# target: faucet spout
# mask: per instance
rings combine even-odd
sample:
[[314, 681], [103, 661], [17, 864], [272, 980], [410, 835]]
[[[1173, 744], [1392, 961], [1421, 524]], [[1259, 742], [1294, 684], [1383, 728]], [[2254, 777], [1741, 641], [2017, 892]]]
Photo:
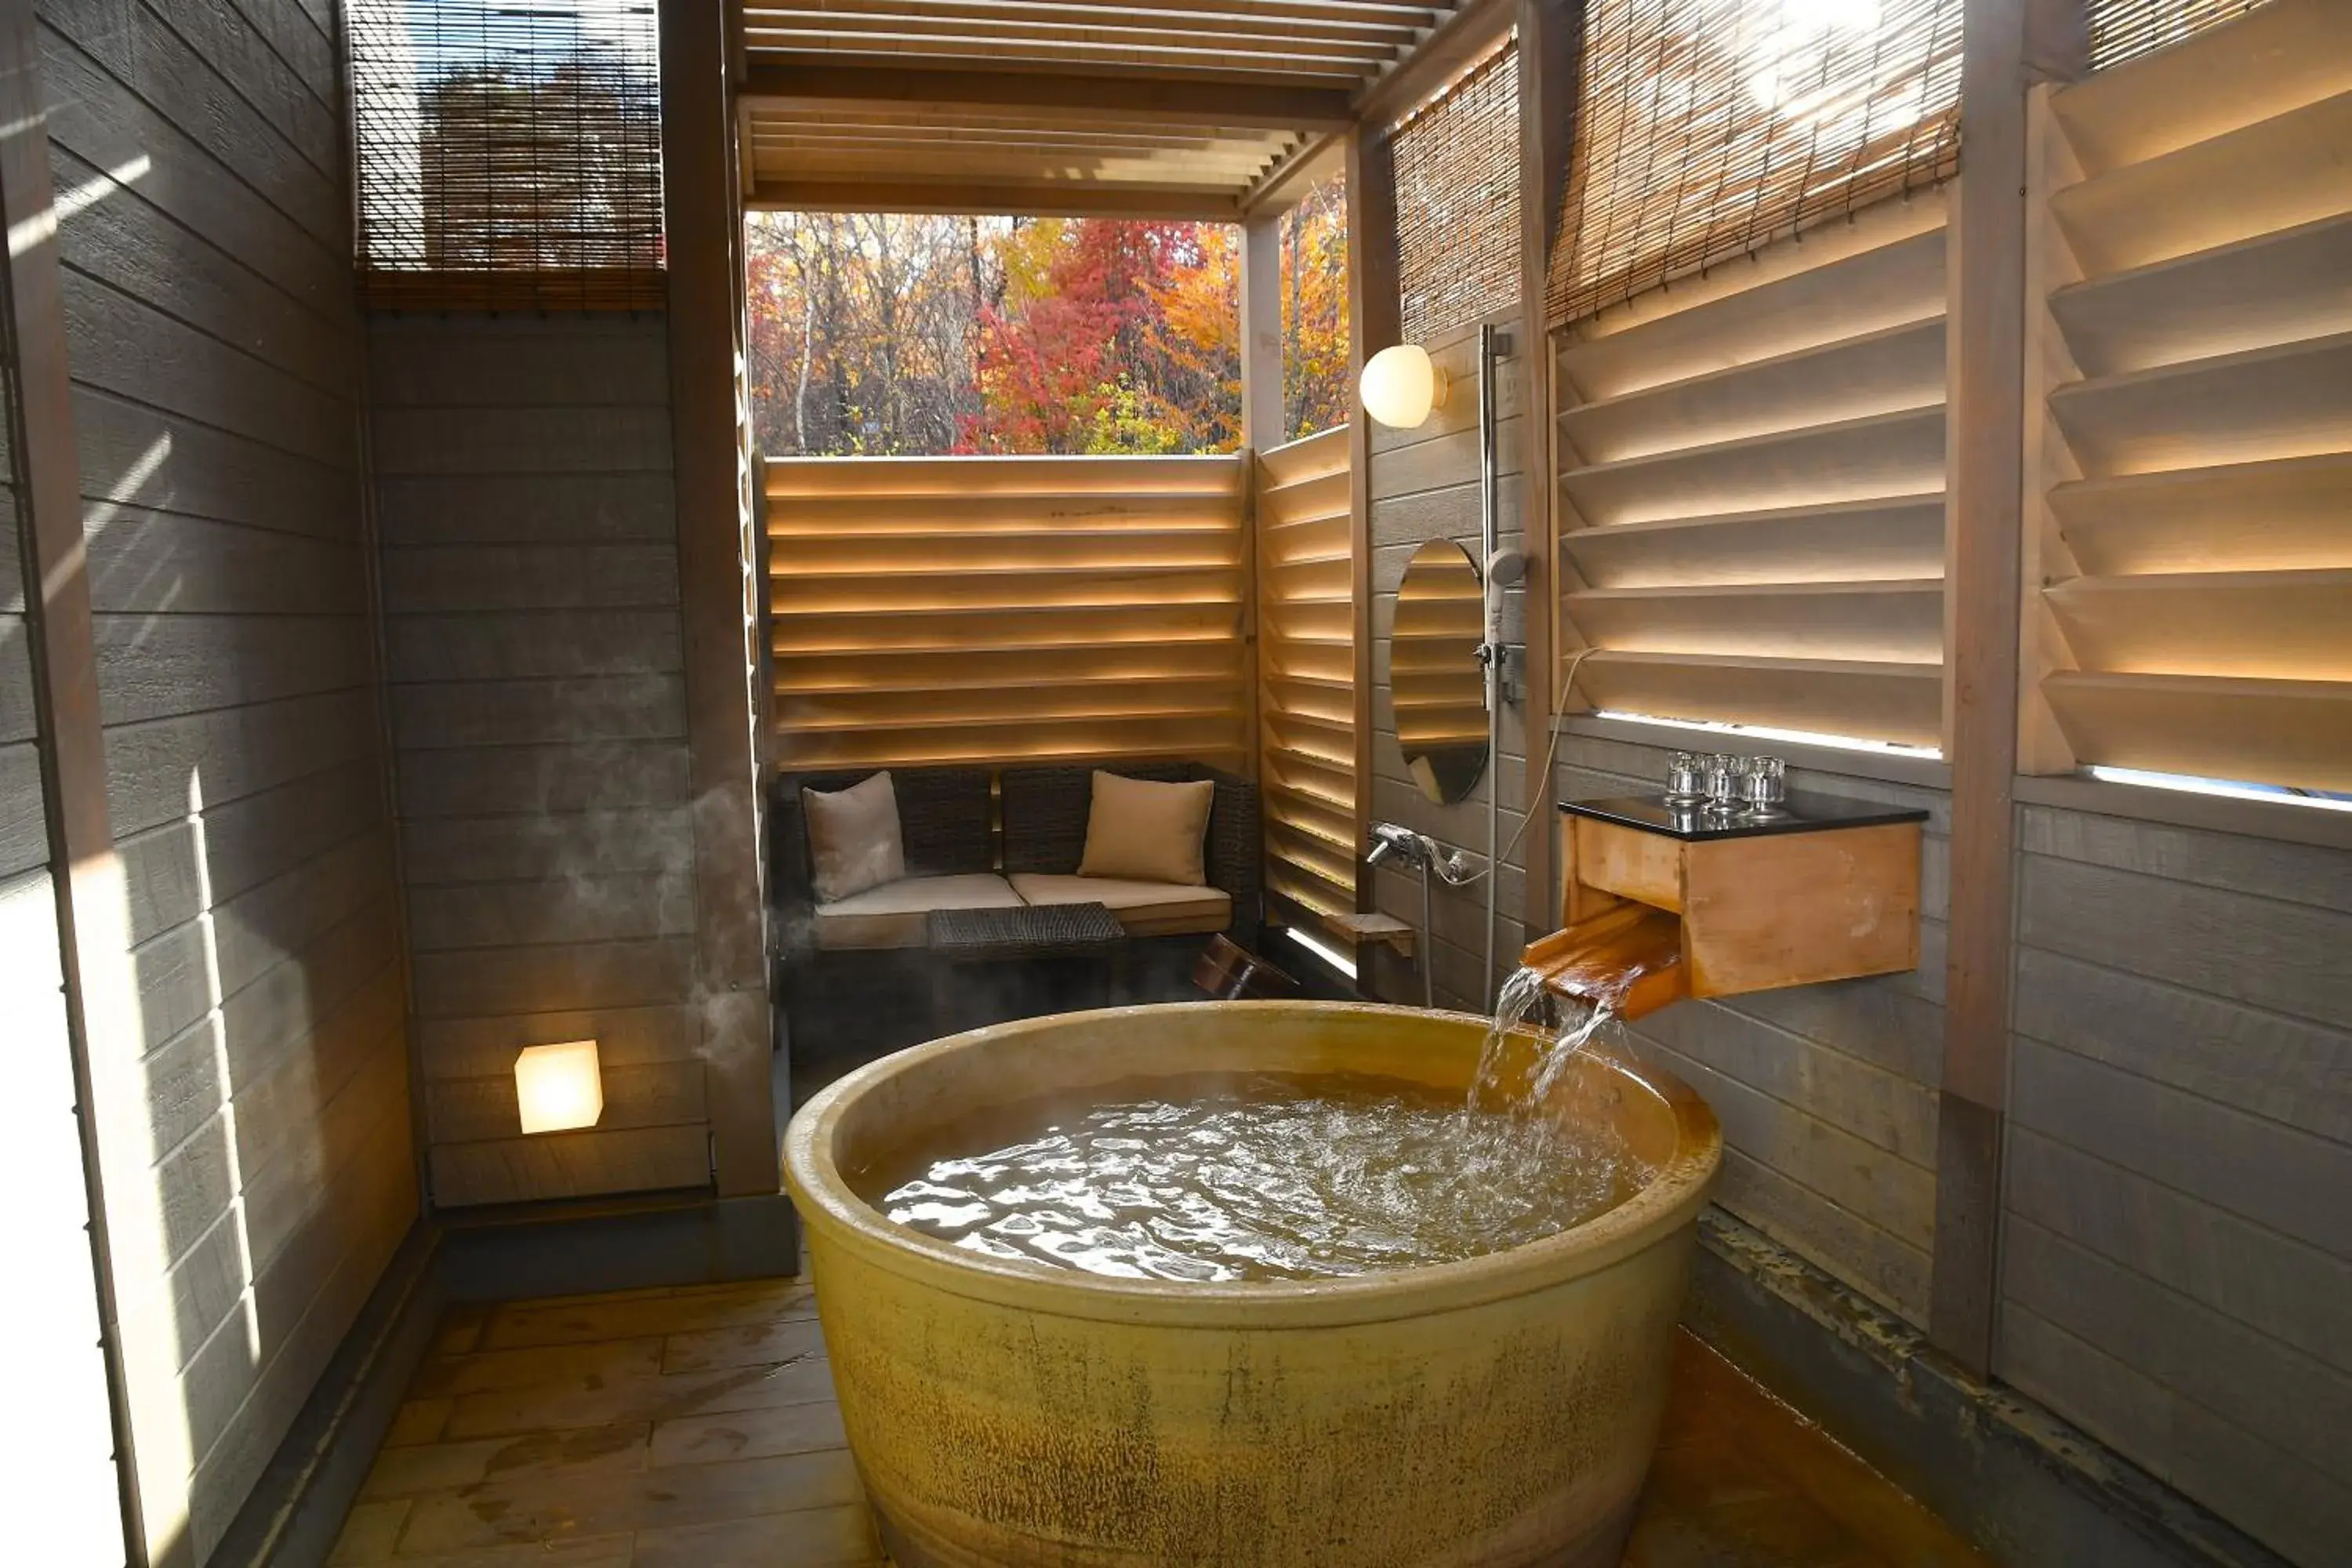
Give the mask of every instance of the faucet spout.
[[1399, 824], [1384, 822], [1373, 825], [1370, 830], [1371, 845], [1365, 857], [1365, 866], [1373, 867], [1392, 857], [1403, 867], [1426, 866], [1433, 858], [1433, 845], [1426, 837]]

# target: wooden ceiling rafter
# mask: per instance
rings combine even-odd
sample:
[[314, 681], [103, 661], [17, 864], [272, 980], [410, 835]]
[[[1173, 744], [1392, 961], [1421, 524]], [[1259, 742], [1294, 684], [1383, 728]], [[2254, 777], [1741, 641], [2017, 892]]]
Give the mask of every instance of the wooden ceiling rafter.
[[[1118, 16], [1192, 26], [1220, 26], [1236, 31], [1339, 30], [1368, 32], [1426, 31], [1453, 7], [1444, 0], [1139, 0], [1115, 7]], [[1109, 8], [1097, 0], [827, 0], [819, 9], [835, 14], [918, 14], [925, 16], [1004, 20], [1045, 19], [1088, 22], [1100, 20]], [[762, 16], [809, 10], [809, 5], [747, 0], [747, 21]]]
[[[972, 173], [1034, 181], [1128, 180], [1139, 183], [1181, 184], [1180, 174], [1194, 176], [1194, 183], [1250, 181], [1265, 169], [1266, 158], [1204, 157], [1169, 160], [1114, 153], [1089, 153], [1083, 158], [1033, 150], [981, 148], [954, 154], [934, 153], [919, 161], [922, 175], [934, 177], [950, 173]], [[761, 149], [761, 172], [785, 177], [829, 173], [845, 175], [869, 174], [885, 179], [905, 178], [909, 161], [888, 149], [829, 147], [787, 142]]]
[[1202, 192], [1213, 193], [1220, 208], [1239, 211], [1233, 174], [1214, 168], [1190, 170], [1135, 162], [1091, 162], [1084, 167], [989, 160], [938, 158], [927, 161], [919, 172], [908, 169], [904, 160], [878, 162], [781, 159], [763, 171], [764, 183], [929, 184], [933, 185], [965, 181], [1004, 187], [1052, 192], [1069, 188], [1083, 189], [1163, 191], [1189, 197]]
[[1475, 68], [1503, 44], [1517, 25], [1517, 0], [1465, 0], [1448, 14], [1416, 48], [1358, 93], [1354, 105], [1357, 117], [1370, 125], [1398, 121]]
[[745, 11], [746, 43], [753, 51], [788, 49], [810, 35], [916, 40], [951, 53], [983, 45], [1004, 45], [1039, 58], [1075, 58], [1098, 64], [1110, 62], [1109, 49], [1141, 47], [1216, 50], [1227, 70], [1239, 71], [1236, 58], [1356, 61], [1358, 73], [1408, 54], [1453, 8], [1447, 4], [1412, 5], [1184, 5], [1156, 0], [1132, 5], [1085, 5], [1053, 0], [829, 0], [824, 4], [751, 5]]
[[1340, 171], [1345, 162], [1345, 137], [1336, 133], [1299, 141], [1284, 155], [1261, 172], [1241, 196], [1239, 205], [1245, 216], [1260, 212], [1279, 213], [1297, 204], [1312, 185]]
[[[970, 23], [828, 14], [790, 19], [751, 31], [748, 40], [753, 47], [842, 49], [960, 55], [992, 52], [993, 47], [1030, 46], [1055, 57], [1129, 58], [1229, 68], [1236, 36], [1213, 29], [1111, 25], [1060, 26], [1044, 23]], [[1388, 62], [1411, 41], [1327, 36], [1285, 37], [1251, 35], [1253, 70], [1344, 76], [1359, 74], [1363, 62]]]
[[937, 214], [951, 216], [1011, 214], [1029, 216], [1107, 217], [1166, 221], [1239, 222], [1241, 214], [1234, 195], [1228, 188], [1104, 183], [1099, 181], [1013, 182], [890, 180], [835, 178], [764, 178], [756, 182], [745, 201], [751, 210]]
[[1328, 132], [1344, 130], [1353, 120], [1348, 93], [1323, 87], [1269, 87], [1259, 83], [1025, 70], [914, 68], [759, 58], [772, 51], [758, 51], [747, 70], [741, 99], [757, 113], [769, 107], [895, 110], [913, 106], [1016, 114], [1045, 125], [1074, 121], [1224, 126]]
[[1202, 151], [1254, 146], [1285, 133], [1217, 130], [1204, 127], [1158, 127], [1142, 123], [1093, 127], [1041, 127], [984, 120], [929, 119], [922, 121], [875, 118], [850, 120], [824, 116], [803, 118], [779, 114], [762, 119], [763, 133], [793, 139], [856, 142], [934, 141], [945, 131], [967, 143], [1087, 149]]
[[1514, 7], [1503, 0], [1145, 0], [1113, 7], [1066, 0], [749, 0], [743, 10], [747, 58], [740, 103], [747, 147], [746, 195], [753, 207], [1184, 218], [1228, 221], [1292, 201], [1324, 170], [1364, 105], [1425, 76], [1420, 58], [1438, 45], [1448, 57]]

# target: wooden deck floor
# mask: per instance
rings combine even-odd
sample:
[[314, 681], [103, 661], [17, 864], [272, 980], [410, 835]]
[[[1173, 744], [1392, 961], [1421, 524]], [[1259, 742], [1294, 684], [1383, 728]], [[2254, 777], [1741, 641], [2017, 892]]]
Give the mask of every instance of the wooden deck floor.
[[[846, 1449], [807, 1287], [788, 1280], [557, 1300], [452, 1311], [413, 1385], [331, 1561], [422, 1568], [874, 1568], [882, 1563]], [[1687, 1335], [1680, 1346], [1675, 1395], [1626, 1568], [1742, 1568], [1800, 1564], [1855, 1568], [1974, 1568], [1982, 1562], [1933, 1518]]]

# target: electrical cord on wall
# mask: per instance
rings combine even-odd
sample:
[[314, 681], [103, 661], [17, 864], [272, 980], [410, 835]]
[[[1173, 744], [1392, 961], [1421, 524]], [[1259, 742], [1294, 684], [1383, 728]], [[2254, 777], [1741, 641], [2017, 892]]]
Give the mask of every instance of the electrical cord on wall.
[[[1548, 782], [1552, 778], [1560, 731], [1560, 714], [1551, 714], [1548, 719], [1549, 737], [1540, 777]], [[1583, 660], [1597, 649], [1589, 645], [1575, 651], [1570, 658], [1560, 691], [1563, 703], [1572, 695], [1576, 676]], [[1507, 862], [1519, 845], [1537, 813], [1531, 808], [1523, 812], [1518, 828], [1501, 855], [1501, 859]]]

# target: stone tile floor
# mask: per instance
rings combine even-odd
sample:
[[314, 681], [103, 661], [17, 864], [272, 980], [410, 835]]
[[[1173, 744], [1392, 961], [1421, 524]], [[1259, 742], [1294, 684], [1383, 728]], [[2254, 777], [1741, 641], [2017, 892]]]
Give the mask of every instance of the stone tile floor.
[[[879, 1552], [846, 1449], [807, 1287], [783, 1280], [520, 1302], [452, 1310], [412, 1385], [331, 1562], [434, 1568], [882, 1568]], [[1937, 1520], [1687, 1334], [1679, 1346], [1675, 1392], [1626, 1568], [1747, 1568], [1795, 1563], [1839, 1568], [1959, 1568], [1982, 1562]]]

